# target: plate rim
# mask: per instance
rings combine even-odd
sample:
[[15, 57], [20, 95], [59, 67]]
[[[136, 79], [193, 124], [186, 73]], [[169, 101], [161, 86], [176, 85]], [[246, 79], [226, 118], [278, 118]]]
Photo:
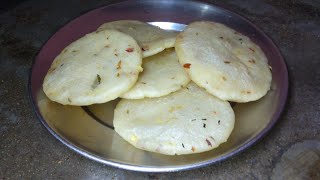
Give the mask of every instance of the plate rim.
[[[264, 32], [256, 25], [247, 18], [233, 11], [229, 10], [226, 6], [216, 3], [209, 3], [205, 0], [190, 0], [192, 1], [185, 0], [181, 0], [186, 2], [190, 2], [212, 6], [232, 14], [240, 18], [253, 27], [257, 30], [259, 34], [263, 35], [270, 45], [271, 44], [273, 46], [276, 54], [279, 58], [280, 63], [283, 68], [283, 87], [280, 91], [279, 96], [279, 108], [272, 117], [272, 118], [264, 129], [251, 139], [246, 140], [241, 146], [228, 153], [229, 152], [224, 153], [219, 157], [205, 161], [184, 165], [168, 166], [144, 166], [128, 164], [122, 162], [118, 162], [111, 160], [106, 160], [82, 148], [71, 142], [67, 139], [57, 134], [48, 124], [44, 119], [41, 114], [35, 101], [36, 97], [33, 96], [32, 89], [32, 79], [34, 67], [40, 53], [50, 40], [62, 29], [68, 24], [73, 22], [85, 15], [93, 11], [97, 11], [107, 7], [124, 3], [128, 2], [133, 0], [124, 0], [116, 3], [105, 4], [94, 8], [90, 9], [76, 17], [66, 22], [62, 25], [42, 44], [37, 53], [33, 58], [31, 67], [29, 71], [28, 84], [28, 96], [30, 101], [32, 105], [32, 109], [35, 113], [37, 118], [41, 123], [49, 132], [52, 135], [63, 144], [72, 150], [85, 157], [103, 164], [109, 165], [113, 167], [120, 168], [133, 171], [146, 172], [173, 172], [185, 170], [189, 170], [206, 166], [210, 164], [214, 164], [220, 162], [240, 153], [252, 146], [261, 140], [272, 128], [280, 118], [283, 113], [288, 100], [289, 82], [289, 76], [288, 71], [287, 64], [281, 53], [279, 48], [273, 41], [271, 37]], [[152, 0], [134, 0], [135, 1], [145, 1], [147, 2]], [[156, 2], [163, 1], [168, 1], [166, 0], [160, 0]]]

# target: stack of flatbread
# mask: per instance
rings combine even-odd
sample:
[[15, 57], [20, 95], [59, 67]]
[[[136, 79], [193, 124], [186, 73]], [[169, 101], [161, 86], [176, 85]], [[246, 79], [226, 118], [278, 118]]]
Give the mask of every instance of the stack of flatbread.
[[167, 31], [143, 22], [131, 20], [122, 20], [103, 24], [94, 32], [88, 34], [67, 46], [54, 60], [44, 80], [43, 89], [46, 95], [52, 100], [65, 105], [85, 106], [97, 103], [104, 103], [121, 97], [115, 111], [113, 124], [117, 133], [128, 142], [137, 148], [149, 151], [170, 155], [174, 155], [198, 153], [210, 150], [217, 147], [228, 139], [234, 127], [235, 116], [229, 101], [243, 103], [257, 100], [264, 96], [270, 88], [271, 80], [271, 74], [266, 56], [258, 45], [242, 34], [220, 23], [203, 21], [190, 23], [183, 32]]

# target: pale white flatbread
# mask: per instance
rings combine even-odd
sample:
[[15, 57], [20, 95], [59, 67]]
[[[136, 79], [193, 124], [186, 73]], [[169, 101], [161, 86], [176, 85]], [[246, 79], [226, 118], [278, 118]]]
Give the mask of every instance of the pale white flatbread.
[[204, 88], [209, 92], [221, 99], [230, 101], [243, 102], [253, 101], [258, 99], [265, 95], [270, 88], [271, 82], [271, 74], [266, 57], [260, 47], [254, 43], [247, 37], [226, 26], [219, 23], [209, 22], [194, 22], [187, 26], [185, 30], [178, 35], [175, 46], [180, 63], [186, 68], [192, 81]]
[[156, 98], [148, 98], [136, 100], [132, 100], [122, 99], [116, 107], [114, 117], [114, 126], [117, 133], [132, 145], [140, 149], [169, 155], [173, 155], [197, 153], [207, 151], [217, 147], [227, 140], [233, 129], [235, 119], [233, 110], [228, 102], [219, 99], [211, 95], [193, 83], [190, 83], [184, 88], [167, 96]]
[[177, 33], [173, 31], [169, 31], [161, 29], [160, 28], [140, 21], [132, 20], [122, 20], [118, 21], [114, 21], [106, 23], [102, 25], [98, 28], [98, 32], [99, 30], [108, 29], [115, 29], [119, 31], [123, 32], [133, 37], [138, 43], [141, 48], [143, 53], [143, 57], [147, 57], [158, 53], [164, 50], [164, 49], [174, 47], [175, 41], [175, 40]]
[[190, 80], [187, 73], [178, 61], [174, 48], [168, 49], [157, 54], [144, 59], [143, 60], [143, 72], [139, 76], [137, 83], [127, 92], [120, 97], [130, 99], [141, 99], [147, 97], [158, 97], [163, 96], [176, 91], [187, 85]]
[[138, 74], [142, 71], [142, 56], [140, 48], [134, 39], [126, 34], [113, 30], [105, 30], [103, 31], [90, 33], [72, 43], [68, 46], [56, 57], [47, 74], [44, 80], [43, 89], [46, 95], [52, 100], [65, 105], [76, 105], [80, 106], [106, 102], [115, 99], [128, 90], [134, 85], [138, 78]]

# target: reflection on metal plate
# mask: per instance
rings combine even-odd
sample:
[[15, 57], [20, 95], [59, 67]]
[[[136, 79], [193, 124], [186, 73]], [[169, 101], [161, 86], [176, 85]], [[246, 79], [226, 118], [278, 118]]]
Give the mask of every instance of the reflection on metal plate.
[[149, 24], [159, 27], [163, 29], [168, 30], [181, 31], [185, 29], [186, 25], [184, 24], [175, 23], [169, 22], [149, 22]]

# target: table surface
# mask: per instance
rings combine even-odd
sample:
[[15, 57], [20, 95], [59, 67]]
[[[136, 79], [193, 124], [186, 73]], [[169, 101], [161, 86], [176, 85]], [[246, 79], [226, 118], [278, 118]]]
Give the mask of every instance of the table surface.
[[123, 170], [98, 163], [84, 157], [69, 149], [56, 139], [41, 125], [32, 109], [28, 93], [28, 78], [33, 59], [47, 39], [68, 21], [92, 9], [115, 2], [111, 0], [67, 0], [46, 1], [38, 0], [29, 0], [20, 3], [6, 10], [0, 10], [0, 132], [0, 179], [58, 179], [157, 179], [265, 179], [274, 178], [278, 179], [290, 177], [313, 179], [320, 179], [320, 60], [319, 56], [320, 48], [320, 2], [311, 0], [287, 0], [283, 1], [271, 0], [252, 0], [238, 1], [234, 0], [220, 1], [211, 0], [207, 2], [218, 3], [229, 9], [242, 15], [250, 20], [271, 37], [279, 48], [285, 59], [289, 70], [289, 93], [286, 108], [275, 127], [260, 141], [245, 151], [222, 162], [197, 169], [179, 172], [165, 173], [146, 173]]

